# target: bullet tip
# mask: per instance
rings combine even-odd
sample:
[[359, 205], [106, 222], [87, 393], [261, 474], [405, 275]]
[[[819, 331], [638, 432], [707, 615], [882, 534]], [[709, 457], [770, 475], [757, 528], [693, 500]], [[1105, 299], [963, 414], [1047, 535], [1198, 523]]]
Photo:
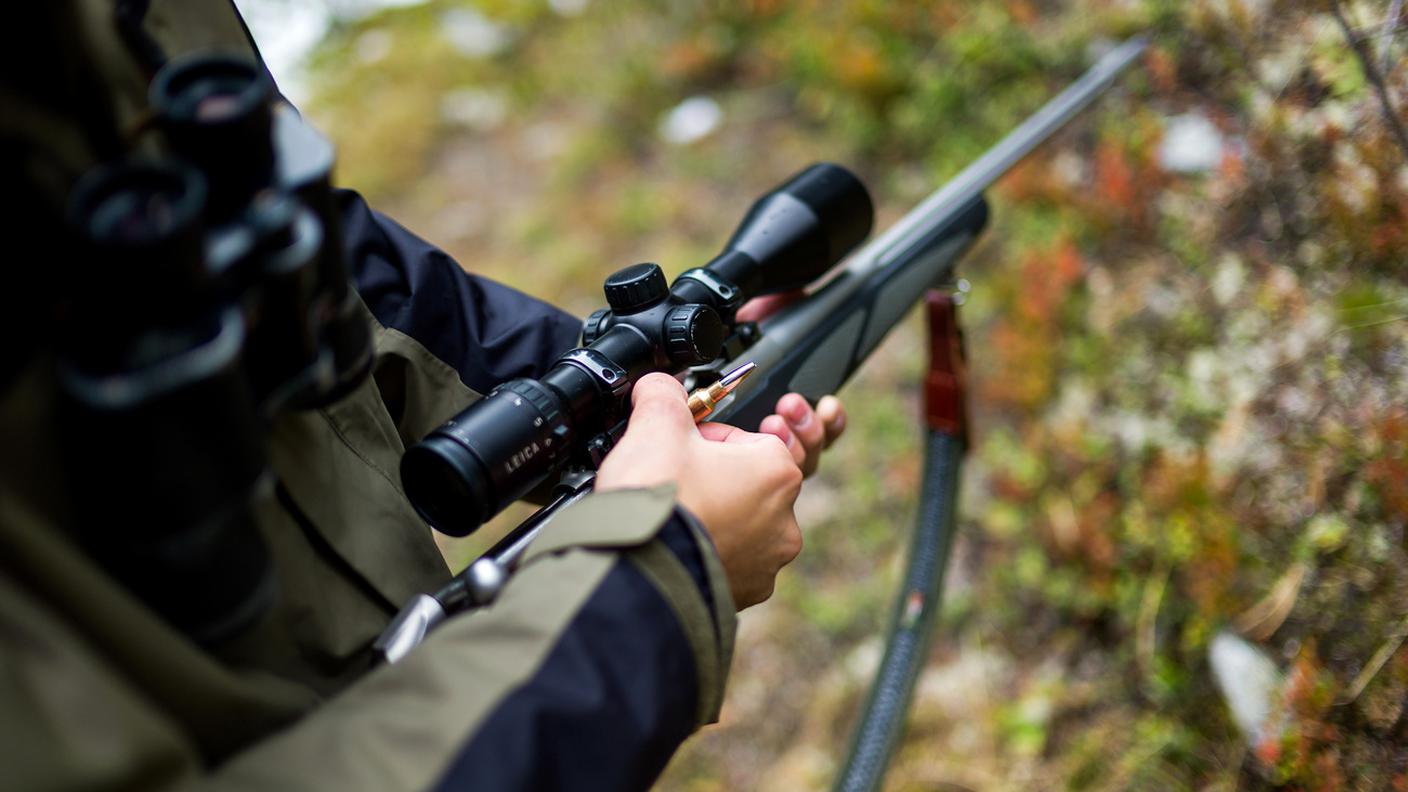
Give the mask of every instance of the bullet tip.
[[757, 368], [756, 363], [750, 361], [729, 372], [722, 377], [720, 383], [726, 387], [731, 387], [737, 384], [747, 377]]

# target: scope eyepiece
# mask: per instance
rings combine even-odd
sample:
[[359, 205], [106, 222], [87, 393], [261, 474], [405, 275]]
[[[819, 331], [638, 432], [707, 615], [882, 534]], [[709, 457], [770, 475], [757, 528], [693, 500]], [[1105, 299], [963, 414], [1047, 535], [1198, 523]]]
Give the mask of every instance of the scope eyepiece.
[[256, 198], [245, 215], [257, 241], [245, 264], [245, 277], [258, 284], [258, 288], [248, 288], [245, 302], [251, 321], [248, 345], [249, 358], [260, 363], [250, 368], [250, 383], [258, 401], [269, 409], [299, 405], [305, 400], [328, 389], [333, 374], [331, 353], [322, 346], [319, 336], [320, 309], [316, 267], [325, 241], [324, 230], [311, 211], [286, 194], [264, 193]]
[[569, 452], [572, 433], [558, 395], [541, 383], [526, 378], [508, 381], [405, 452], [401, 465], [402, 482], [411, 504], [431, 526], [451, 536], [467, 536], [509, 504], [521, 498], [539, 484]]

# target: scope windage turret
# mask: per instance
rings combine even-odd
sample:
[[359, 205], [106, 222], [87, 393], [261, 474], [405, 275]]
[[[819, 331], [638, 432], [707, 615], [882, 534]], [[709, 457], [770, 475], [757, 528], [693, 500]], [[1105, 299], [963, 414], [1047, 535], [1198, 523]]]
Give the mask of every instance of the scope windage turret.
[[749, 297], [802, 287], [824, 273], [870, 233], [874, 207], [862, 183], [846, 169], [830, 164], [812, 165], [754, 203], [723, 252], [707, 265], [684, 272], [666, 289], [663, 272], [654, 263], [625, 267], [606, 280], [605, 290], [610, 308], [594, 312], [584, 325], [583, 347], [569, 351], [539, 380], [514, 380], [499, 387], [408, 450], [401, 463], [402, 483], [411, 503], [429, 524], [448, 535], [465, 535], [569, 464], [592, 465], [611, 446], [607, 432], [626, 415], [630, 390], [636, 380], [652, 371], [679, 373], [718, 358], [730, 333], [738, 340], [733, 312]]

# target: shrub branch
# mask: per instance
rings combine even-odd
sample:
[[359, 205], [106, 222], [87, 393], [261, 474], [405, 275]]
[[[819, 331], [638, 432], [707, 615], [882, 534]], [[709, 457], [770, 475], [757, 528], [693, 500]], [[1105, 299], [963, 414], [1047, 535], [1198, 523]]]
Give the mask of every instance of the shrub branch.
[[1360, 63], [1362, 70], [1376, 92], [1385, 120], [1404, 155], [1408, 160], [1408, 133], [1396, 113], [1383, 78], [1379, 70], [1374, 64], [1366, 43], [1350, 25], [1345, 16], [1339, 0], [1329, 0], [1330, 9]]

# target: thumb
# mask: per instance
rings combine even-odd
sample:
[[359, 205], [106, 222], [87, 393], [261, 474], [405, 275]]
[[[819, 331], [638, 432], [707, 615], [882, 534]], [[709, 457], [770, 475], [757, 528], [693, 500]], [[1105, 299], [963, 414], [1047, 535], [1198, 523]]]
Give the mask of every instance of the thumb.
[[658, 434], [671, 437], [697, 432], [692, 415], [687, 404], [687, 396], [682, 385], [671, 376], [661, 373], [651, 373], [640, 379], [633, 388], [632, 397], [633, 407], [628, 426], [628, 432], [638, 432], [650, 435]]

